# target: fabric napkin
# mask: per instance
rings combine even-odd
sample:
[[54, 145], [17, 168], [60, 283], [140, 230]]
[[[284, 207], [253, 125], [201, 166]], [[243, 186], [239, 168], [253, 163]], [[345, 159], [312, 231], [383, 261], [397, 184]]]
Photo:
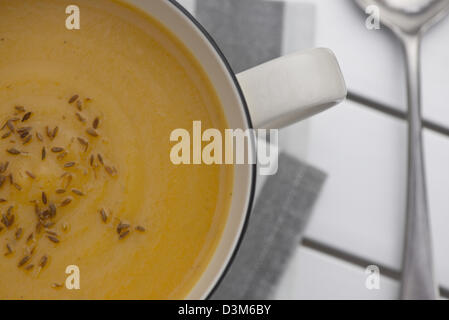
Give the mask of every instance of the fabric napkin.
[[230, 63], [235, 73], [240, 72], [283, 55], [304, 49], [314, 47], [315, 29], [315, 5], [305, 2], [290, 2], [255, 0], [194, 0], [194, 14], [216, 41]]
[[242, 243], [234, 261], [225, 277], [214, 293], [211, 298], [221, 300], [245, 299], [250, 300], [266, 299], [270, 298], [289, 262], [290, 258], [297, 248], [301, 240], [301, 235], [306, 225], [315, 202], [319, 194], [326, 177], [324, 173], [285, 154], [281, 154], [279, 158], [279, 168], [277, 174], [269, 177], [263, 186], [250, 217], [249, 224]]
[[[268, 177], [257, 199], [242, 243], [234, 261], [225, 277], [211, 297], [213, 299], [268, 299], [272, 294], [290, 259], [300, 242], [301, 236], [326, 177], [324, 173], [288, 155], [280, 153], [277, 175]], [[315, 10], [312, 4], [256, 0], [182, 0], [191, 7], [192, 12], [213, 37], [229, 61], [233, 69], [237, 73], [285, 54], [313, 46]]]

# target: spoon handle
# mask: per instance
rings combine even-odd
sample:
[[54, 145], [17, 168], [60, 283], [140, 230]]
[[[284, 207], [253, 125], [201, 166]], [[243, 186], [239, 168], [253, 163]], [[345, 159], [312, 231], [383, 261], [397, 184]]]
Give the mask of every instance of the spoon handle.
[[401, 299], [436, 299], [437, 293], [434, 275], [432, 253], [432, 245], [427, 201], [422, 136], [420, 77], [420, 35], [402, 35], [403, 45], [406, 56], [408, 95], [408, 132], [409, 140], [407, 206], [407, 217], [403, 266], [401, 295]]

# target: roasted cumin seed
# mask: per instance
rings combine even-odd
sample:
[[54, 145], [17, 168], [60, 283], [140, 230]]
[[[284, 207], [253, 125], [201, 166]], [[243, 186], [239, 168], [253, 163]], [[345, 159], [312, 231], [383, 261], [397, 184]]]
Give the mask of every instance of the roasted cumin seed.
[[25, 139], [23, 141], [23, 145], [27, 144], [28, 143], [32, 140], [32, 135], [27, 135]]
[[27, 265], [24, 269], [27, 271], [29, 271], [33, 269], [34, 268], [34, 264], [31, 264]]
[[12, 214], [8, 213], [6, 214], [2, 214], [1, 221], [6, 228], [10, 228], [13, 224], [15, 219], [15, 216]]
[[13, 215], [9, 215], [11, 216], [7, 217], [8, 221], [8, 225], [4, 225], [7, 227], [9, 227], [13, 225], [15, 218], [15, 216]]
[[70, 103], [68, 104], [71, 104], [78, 100], [79, 96], [80, 95], [76, 94], [74, 95], [70, 98], [68, 102]]
[[71, 183], [73, 179], [73, 178], [71, 174], [70, 173], [67, 177], [67, 179], [64, 189], [68, 189], [68, 188]]
[[47, 236], [47, 237], [51, 242], [56, 243], [56, 244], [60, 242], [58, 238], [54, 236], [50, 235]]
[[34, 174], [29, 171], [25, 171], [25, 172], [31, 179], [35, 179], [36, 177]]
[[34, 254], [36, 247], [37, 246], [34, 246], [30, 249], [28, 246], [25, 251], [26, 251], [27, 255], [33, 256], [32, 255]]
[[53, 236], [57, 237], [58, 235], [56, 232], [47, 230], [46, 233]]
[[46, 126], [46, 133], [49, 138], [52, 139], [52, 132], [48, 126]]
[[51, 228], [55, 226], [55, 223], [53, 222], [48, 222], [44, 224], [44, 228], [47, 229]]
[[80, 100], [78, 100], [76, 104], [77, 109], [80, 111], [82, 111], [82, 101]]
[[44, 268], [46, 265], [48, 261], [48, 257], [45, 255], [43, 256], [42, 256], [39, 262], [39, 267]]
[[6, 123], [6, 125], [12, 133], [13, 131], [14, 133], [15, 129], [14, 126], [11, 120], [8, 120]]
[[0, 198], [0, 203], [8, 202], [7, 201], [7, 200], [3, 198]]
[[106, 223], [107, 221], [107, 216], [106, 211], [102, 208], [100, 211], [100, 215], [103, 222]]
[[40, 234], [40, 233], [42, 229], [42, 224], [39, 220], [36, 224], [35, 229], [36, 233], [39, 234]]
[[126, 231], [120, 234], [119, 236], [119, 240], [121, 240], [128, 236], [130, 232], [131, 231], [127, 230]]
[[121, 222], [118, 225], [116, 230], [119, 235], [120, 233], [121, 235], [122, 231], [129, 229], [130, 225], [129, 224], [125, 224]]
[[64, 151], [65, 152], [60, 153], [57, 157], [57, 160], [61, 160], [60, 161], [64, 159], [67, 155], [68, 153]]
[[13, 251], [10, 245], [11, 244], [6, 244], [6, 248], [7, 252], [6, 251], [5, 256], [9, 255], [13, 253]]
[[85, 121], [86, 123], [86, 118], [84, 116], [77, 112], [78, 113], [75, 113], [76, 116], [79, 121], [84, 123]]
[[58, 194], [62, 194], [66, 192], [66, 190], [64, 189], [57, 189], [56, 192]]
[[98, 137], [98, 134], [96, 130], [92, 128], [88, 128], [86, 131], [89, 135], [94, 137]]
[[52, 218], [56, 216], [56, 210], [57, 210], [55, 205], [53, 204], [55, 203], [50, 203], [49, 206], [50, 217]]
[[9, 162], [8, 161], [4, 163], [0, 163], [0, 173], [4, 173], [7, 169], [9, 165]]
[[51, 151], [55, 153], [59, 153], [64, 151], [64, 148], [60, 147], [55, 147], [51, 148]]
[[80, 137], [77, 138], [77, 139], [80, 143], [81, 145], [86, 146], [88, 143], [84, 138]]
[[87, 151], [88, 147], [88, 143], [84, 138], [78, 137], [77, 139], [82, 146], [84, 147], [84, 151]]
[[57, 125], [53, 130], [52, 135], [53, 139], [56, 137], [59, 131], [59, 127]]
[[13, 132], [9, 131], [7, 132], [4, 134], [3, 134], [1, 138], [4, 139], [8, 138], [12, 133]]
[[34, 233], [32, 233], [34, 232], [30, 233], [26, 240], [27, 243], [33, 240], [34, 238]]
[[45, 192], [42, 192], [42, 200], [43, 204], [47, 204], [47, 196]]
[[140, 226], [136, 226], [135, 229], [137, 231], [141, 232], [145, 232], [146, 230], [144, 227], [139, 225]]
[[28, 112], [23, 116], [22, 121], [23, 122], [24, 122], [28, 120], [29, 120], [32, 115], [32, 112]]
[[18, 266], [19, 268], [23, 266], [30, 260], [31, 256], [27, 255], [25, 256], [19, 261]]
[[[45, 210], [41, 212], [39, 216], [39, 217], [42, 221], [40, 222], [42, 222], [50, 217], [50, 213], [49, 210]], [[44, 227], [46, 227], [47, 223], [46, 224], [45, 222]]]
[[112, 176], [115, 176], [117, 173], [117, 171], [115, 167], [105, 166], [105, 169], [108, 174]]
[[22, 228], [18, 228], [16, 231], [15, 236], [16, 240], [19, 240], [21, 237], [23, 233], [23, 229]]
[[17, 183], [13, 183], [13, 186], [19, 191], [23, 190], [22, 189], [22, 187]]
[[60, 205], [61, 207], [65, 207], [66, 206], [72, 202], [72, 199], [70, 198], [66, 198], [65, 201], [64, 199]]
[[28, 134], [32, 129], [32, 127], [21, 127], [17, 129], [17, 134], [18, 132], [21, 136], [22, 139], [25, 135], [23, 134]]
[[52, 131], [47, 125], [46, 127], [46, 132], [48, 137], [52, 140], [55, 138], [59, 130], [59, 128], [57, 125]]
[[94, 157], [93, 153], [90, 157], [89, 164], [90, 162], [90, 166], [93, 166], [94, 161]]
[[104, 165], [103, 156], [102, 158], [101, 154], [97, 154], [97, 157], [99, 161], [101, 164], [102, 165]]
[[76, 195], [80, 196], [84, 196], [84, 193], [79, 190], [75, 189], [72, 189], [72, 192]]
[[18, 155], [22, 153], [18, 150], [14, 148], [9, 148], [11, 149], [7, 149], [7, 152], [12, 155]]
[[28, 135], [29, 137], [29, 132], [25, 131], [20, 133], [19, 134], [21, 139], [23, 139], [27, 137]]
[[42, 142], [43, 140], [43, 139], [42, 135], [38, 132], [35, 133], [37, 139]]
[[36, 215], [39, 216], [40, 216], [40, 209], [38, 203], [38, 201], [34, 200], [34, 207], [35, 211], [34, 209]]
[[99, 125], [100, 120], [97, 116], [94, 120], [92, 125], [93, 129], [97, 129]]
[[2, 187], [6, 179], [7, 178], [3, 175], [0, 175], [0, 187]]
[[47, 148], [43, 147], [41, 153], [41, 159], [44, 160], [45, 160], [46, 156], [46, 149]]
[[68, 162], [64, 164], [64, 168], [68, 168], [73, 167], [77, 164], [74, 162]]
[[20, 105], [14, 107], [17, 112], [22, 113], [26, 111], [24, 107], [25, 106], [18, 106]]

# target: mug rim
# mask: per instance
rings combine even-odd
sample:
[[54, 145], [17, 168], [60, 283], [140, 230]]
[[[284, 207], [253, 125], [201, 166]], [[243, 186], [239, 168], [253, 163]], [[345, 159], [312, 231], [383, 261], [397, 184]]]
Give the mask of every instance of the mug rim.
[[[247, 103], [240, 85], [233, 70], [228, 61], [216, 42], [206, 29], [202, 25], [191, 13], [175, 0], [168, 0], [168, 2], [174, 6], [178, 10], [186, 17], [190, 20], [200, 33], [206, 38], [222, 61], [238, 93], [247, 123], [249, 129], [254, 129]], [[204, 300], [209, 300], [218, 287], [222, 282], [228, 272], [234, 261], [241, 245], [249, 223], [249, 219], [253, 208], [255, 196], [257, 164], [251, 164], [251, 181], [250, 192], [248, 200], [248, 204], [245, 215], [243, 225], [240, 231], [238, 238], [227, 263], [223, 270], [209, 291], [205, 296]]]

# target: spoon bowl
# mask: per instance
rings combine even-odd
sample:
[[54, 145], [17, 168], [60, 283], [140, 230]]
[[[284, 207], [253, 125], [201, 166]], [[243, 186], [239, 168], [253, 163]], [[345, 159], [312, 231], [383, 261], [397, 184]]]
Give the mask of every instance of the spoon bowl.
[[369, 6], [374, 5], [380, 8], [380, 19], [383, 24], [396, 33], [400, 32], [410, 34], [415, 34], [427, 31], [432, 26], [445, 17], [449, 12], [449, 0], [416, 0], [412, 1], [386, 0], [356, 0], [357, 4], [364, 9]]

